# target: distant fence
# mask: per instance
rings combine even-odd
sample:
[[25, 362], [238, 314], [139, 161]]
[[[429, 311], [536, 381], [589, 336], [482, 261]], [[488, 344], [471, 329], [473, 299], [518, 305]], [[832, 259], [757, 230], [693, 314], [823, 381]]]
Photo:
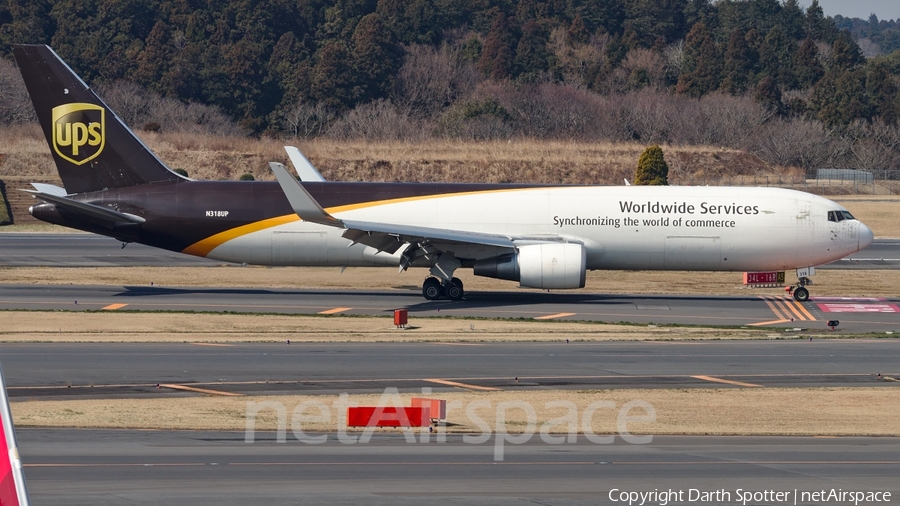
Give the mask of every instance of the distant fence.
[[694, 177], [690, 176], [670, 178], [669, 183], [675, 185], [700, 186], [754, 186], [791, 188], [816, 194], [831, 195], [857, 194], [864, 195], [887, 195], [900, 194], [900, 170], [859, 171], [846, 169], [819, 169], [806, 176], [790, 175], [751, 176], [733, 176], [713, 178]]

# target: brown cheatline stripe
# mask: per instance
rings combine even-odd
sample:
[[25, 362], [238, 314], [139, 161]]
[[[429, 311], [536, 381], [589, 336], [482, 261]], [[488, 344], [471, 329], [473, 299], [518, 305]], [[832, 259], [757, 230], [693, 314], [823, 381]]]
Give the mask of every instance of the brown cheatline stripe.
[[353, 308], [345, 307], [336, 307], [338, 308], [334, 308], [316, 313], [322, 315], [327, 315], [334, 314], [347, 311], [352, 309]]
[[423, 381], [445, 385], [474, 390], [487, 391], [500, 391], [501, 389], [492, 387], [488, 387], [452, 381], [439, 379], [423, 379]]
[[535, 317], [532, 319], [539, 320], [545, 320], [550, 319], [561, 318], [575, 315], [577, 313], [558, 313], [556, 314], [547, 315], [543, 316]]
[[175, 384], [160, 384], [159, 387], [164, 388], [187, 391], [211, 395], [228, 396], [243, 396], [243, 394], [207, 389]]
[[116, 304], [111, 304], [100, 309], [105, 310], [114, 310], [122, 308], [127, 306], [129, 304], [121, 303], [114, 303]]
[[707, 381], [733, 385], [747, 387], [762, 387], [762, 385], [755, 384], [736, 381], [723, 379], [710, 376], [702, 375], [692, 375], [691, 377], [693, 378]]

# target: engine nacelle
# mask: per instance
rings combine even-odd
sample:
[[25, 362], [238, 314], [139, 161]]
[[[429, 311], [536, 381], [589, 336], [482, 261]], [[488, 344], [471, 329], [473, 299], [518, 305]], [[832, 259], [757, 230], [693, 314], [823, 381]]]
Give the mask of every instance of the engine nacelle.
[[497, 257], [477, 261], [474, 265], [474, 274], [480, 276], [517, 281], [524, 287], [550, 289], [570, 289], [585, 287], [586, 263], [586, 251], [583, 245], [571, 243], [543, 243], [520, 246], [518, 253], [502, 255]]

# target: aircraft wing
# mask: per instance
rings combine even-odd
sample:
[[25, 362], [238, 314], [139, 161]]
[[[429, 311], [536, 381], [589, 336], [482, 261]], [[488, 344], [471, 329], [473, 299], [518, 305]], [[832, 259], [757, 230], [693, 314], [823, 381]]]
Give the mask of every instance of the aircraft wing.
[[463, 244], [477, 244], [515, 249], [515, 237], [511, 236], [396, 224], [366, 222], [353, 220], [340, 220], [328, 214], [299, 182], [291, 176], [282, 164], [270, 161], [270, 166], [296, 214], [305, 221], [346, 229], [343, 236], [351, 241], [373, 247], [380, 251], [394, 253], [404, 245], [409, 243], [424, 242], [456, 243]]
[[132, 214], [119, 212], [110, 208], [71, 199], [64, 196], [58, 195], [58, 192], [50, 193], [44, 191], [28, 190], [21, 190], [27, 192], [44, 201], [56, 205], [58, 208], [66, 210], [76, 214], [83, 215], [99, 220], [112, 226], [131, 225], [141, 224], [145, 222], [144, 218]]

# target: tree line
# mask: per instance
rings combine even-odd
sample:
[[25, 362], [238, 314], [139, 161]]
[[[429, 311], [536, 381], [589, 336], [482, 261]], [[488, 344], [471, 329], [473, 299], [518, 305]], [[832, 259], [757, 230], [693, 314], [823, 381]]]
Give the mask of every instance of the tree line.
[[[497, 138], [519, 135], [535, 137], [708, 143], [748, 149], [778, 164], [860, 163], [864, 152], [878, 151], [877, 163], [892, 163], [897, 148], [873, 133], [895, 130], [900, 112], [900, 51], [866, 60], [853, 35], [891, 49], [896, 26], [891, 22], [826, 17], [816, 0], [804, 10], [796, 0], [404, 0], [178, 0], [9, 0], [0, 6], [0, 54], [9, 55], [12, 43], [48, 43], [86, 80], [139, 102], [142, 96], [166, 107], [132, 103], [135, 125], [169, 129], [195, 122], [202, 127], [222, 113], [249, 134], [412, 139], [424, 137]], [[159, 111], [172, 111], [179, 103], [194, 110], [169, 122]], [[151, 93], [129, 92], [123, 81], [137, 84]], [[795, 139], [797, 146], [780, 145], [784, 137]], [[819, 154], [803, 154], [814, 143]]]

